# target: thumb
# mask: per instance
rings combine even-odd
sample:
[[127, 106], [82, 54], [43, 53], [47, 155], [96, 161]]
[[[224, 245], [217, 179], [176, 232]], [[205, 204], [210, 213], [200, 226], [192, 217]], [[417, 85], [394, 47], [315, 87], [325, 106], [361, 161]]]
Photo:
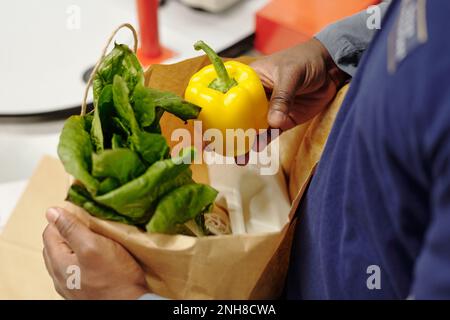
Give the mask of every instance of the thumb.
[[84, 224], [77, 218], [72, 214], [65, 210], [60, 208], [51, 208], [47, 210], [46, 217], [49, 222], [55, 225], [62, 238], [66, 240], [68, 245], [74, 252], [78, 252], [81, 248], [93, 238], [93, 232]]
[[300, 80], [296, 72], [291, 71], [286, 73], [280, 72], [278, 79], [275, 83], [270, 101], [268, 120], [269, 126], [273, 128], [285, 131], [297, 125], [294, 120], [290, 115], [291, 108], [293, 107], [298, 87]]

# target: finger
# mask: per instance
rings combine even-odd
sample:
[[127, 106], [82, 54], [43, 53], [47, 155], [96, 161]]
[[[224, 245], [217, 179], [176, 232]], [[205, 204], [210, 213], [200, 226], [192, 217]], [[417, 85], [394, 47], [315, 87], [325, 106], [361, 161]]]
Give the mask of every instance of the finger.
[[43, 255], [46, 268], [49, 274], [52, 279], [56, 292], [64, 298], [63, 291], [60, 286], [60, 280], [61, 275], [56, 275], [53, 270], [52, 264], [45, 248], [45, 246], [43, 250]]
[[246, 166], [248, 164], [250, 157], [250, 156], [249, 152], [246, 153], [242, 155], [236, 156], [235, 157], [235, 163], [239, 166]]
[[66, 254], [72, 254], [73, 250], [69, 247], [65, 239], [62, 237], [54, 224], [49, 224], [46, 228], [43, 233], [43, 239], [44, 247], [47, 251], [50, 250], [57, 249], [57, 250]]
[[235, 163], [239, 166], [245, 166], [249, 163], [252, 151], [255, 152], [260, 152], [264, 150], [269, 144], [281, 134], [280, 130], [271, 128], [269, 128], [263, 133], [257, 135], [253, 144], [250, 151], [244, 154], [239, 156], [235, 156]]
[[60, 296], [66, 299], [67, 299], [66, 292], [63, 288], [67, 288], [68, 287], [62, 284], [65, 283], [66, 278], [63, 278], [63, 275], [56, 275], [52, 272], [49, 270], [51, 270], [51, 266], [50, 259], [44, 248], [43, 254], [44, 256], [44, 260], [48, 271], [52, 279], [55, 290]]
[[271, 71], [272, 67], [270, 63], [268, 63], [263, 59], [264, 60], [259, 60], [249, 65], [253, 68], [253, 69], [258, 75], [266, 91], [271, 91], [273, 87], [273, 81], [271, 75]]
[[66, 290], [62, 289], [65, 288], [61, 286], [59, 282], [55, 281], [54, 282], [54, 286], [55, 290], [62, 298], [68, 300], [66, 299], [70, 299], [69, 298], [66, 293]]
[[44, 232], [43, 239], [44, 237], [44, 259], [47, 269], [52, 277], [55, 278], [62, 279], [64, 276], [68, 266], [71, 265], [76, 264], [77, 262], [76, 256], [59, 233], [59, 232], [53, 224], [49, 224]]
[[63, 209], [59, 208], [50, 208], [47, 212], [47, 218], [56, 228], [61, 236], [67, 244], [76, 254], [81, 252], [87, 244], [91, 243], [96, 243], [97, 239], [96, 240], [97, 235], [90, 230], [89, 228], [73, 215]]
[[252, 148], [255, 152], [260, 152], [264, 150], [268, 145], [282, 133], [281, 130], [272, 128], [268, 128], [266, 131], [258, 135], [257, 136]]
[[47, 251], [44, 246], [43, 251], [43, 256], [46, 268], [49, 274], [53, 279], [54, 277], [54, 271], [50, 262]]
[[280, 129], [284, 131], [296, 126], [296, 122], [290, 115], [290, 110], [293, 106], [295, 99], [298, 86], [301, 81], [301, 79], [296, 72], [290, 71], [283, 73], [282, 69], [277, 76], [277, 81], [275, 81], [274, 87], [270, 102], [268, 118], [269, 125], [274, 128]]

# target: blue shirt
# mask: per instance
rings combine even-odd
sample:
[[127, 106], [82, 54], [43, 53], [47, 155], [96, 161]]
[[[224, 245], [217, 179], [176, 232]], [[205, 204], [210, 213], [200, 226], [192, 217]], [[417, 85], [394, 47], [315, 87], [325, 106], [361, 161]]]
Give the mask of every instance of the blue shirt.
[[295, 236], [286, 288], [287, 297], [294, 299], [404, 299], [410, 296], [417, 298], [450, 298], [450, 41], [446, 41], [450, 27], [450, 1], [438, 0], [424, 1], [393, 1], [382, 28], [365, 54], [336, 120], [317, 170], [301, 207], [300, 221]]

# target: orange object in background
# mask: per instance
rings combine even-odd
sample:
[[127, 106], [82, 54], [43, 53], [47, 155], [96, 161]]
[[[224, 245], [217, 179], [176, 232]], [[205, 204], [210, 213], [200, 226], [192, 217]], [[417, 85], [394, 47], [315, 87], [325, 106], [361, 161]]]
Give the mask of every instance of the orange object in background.
[[161, 62], [171, 57], [175, 54], [168, 49], [161, 46], [159, 39], [158, 16], [159, 0], [136, 0], [139, 24], [140, 40], [140, 46], [137, 53], [138, 58], [144, 67]]
[[159, 41], [158, 18], [158, 14], [159, 0], [137, 0], [137, 6], [139, 22], [141, 43], [141, 54], [148, 58], [155, 58], [160, 56], [162, 51]]
[[256, 31], [255, 48], [263, 54], [270, 54], [293, 46], [308, 40], [329, 24], [358, 12], [365, 9], [371, 5], [378, 4], [380, 0], [340, 0], [336, 1], [324, 0], [272, 0], [269, 4], [259, 11], [256, 16]]

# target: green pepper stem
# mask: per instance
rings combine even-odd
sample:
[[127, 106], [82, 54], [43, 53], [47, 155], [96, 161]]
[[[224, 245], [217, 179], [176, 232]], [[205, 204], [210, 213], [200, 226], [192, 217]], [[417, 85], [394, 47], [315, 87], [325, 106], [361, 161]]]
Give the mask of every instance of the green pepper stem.
[[222, 60], [212, 48], [208, 46], [205, 42], [201, 41], [197, 41], [194, 45], [195, 50], [200, 51], [198, 50], [203, 50], [206, 54], [214, 67], [217, 74], [218, 78], [210, 84], [210, 87], [216, 90], [221, 91], [225, 93], [234, 86], [238, 83], [230, 77]]

